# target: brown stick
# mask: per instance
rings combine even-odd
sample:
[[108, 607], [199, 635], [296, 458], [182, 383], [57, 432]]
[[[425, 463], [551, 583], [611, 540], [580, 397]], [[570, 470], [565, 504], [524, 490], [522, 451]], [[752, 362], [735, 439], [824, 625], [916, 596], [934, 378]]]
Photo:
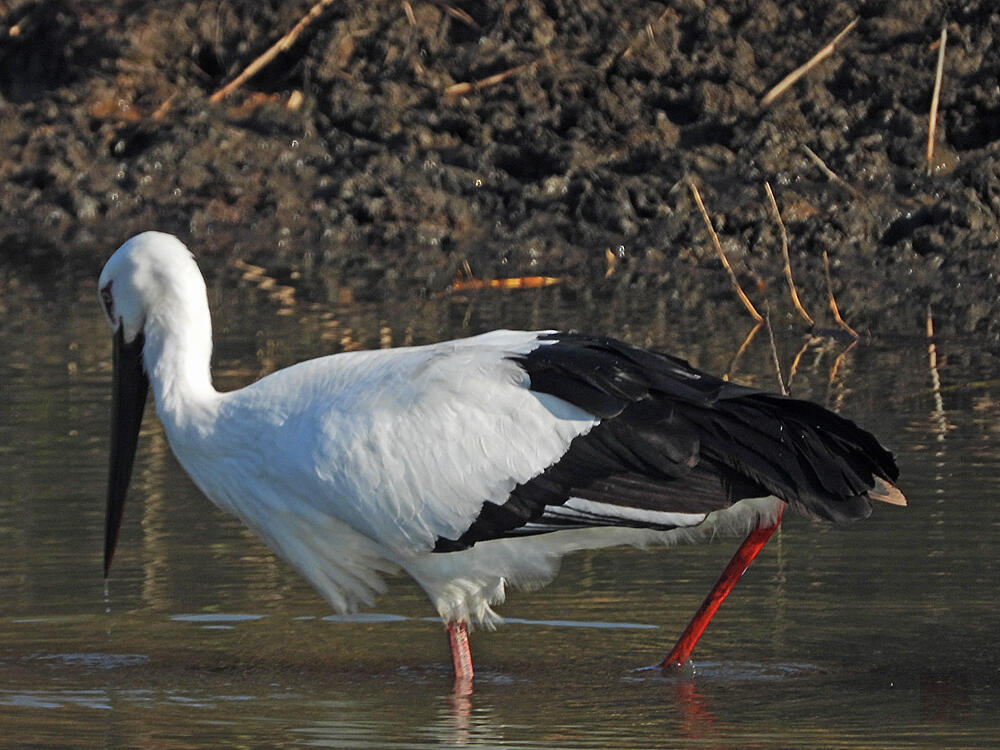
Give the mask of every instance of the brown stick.
[[154, 111], [151, 116], [152, 120], [156, 121], [163, 120], [169, 112], [178, 94], [175, 92], [166, 98]]
[[929, 116], [927, 149], [926, 147], [927, 171], [928, 176], [933, 173], [933, 161], [935, 142], [936, 125], [940, 93], [942, 81], [947, 37], [947, 26], [942, 26], [939, 45], [935, 80]]
[[926, 335], [928, 342], [928, 348], [929, 368], [933, 392], [934, 404], [934, 420], [937, 426], [936, 433], [936, 439], [939, 443], [943, 442], [949, 429], [943, 403], [936, 345], [934, 338], [934, 327], [932, 309], [928, 305], [926, 321]]
[[403, 0], [402, 5], [404, 12], [411, 27], [412, 26], [416, 26], [417, 24], [414, 12], [411, 3], [407, 0]]
[[858, 22], [857, 17], [846, 26], [826, 45], [804, 64], [790, 73], [769, 91], [761, 100], [761, 106], [767, 107], [796, 82], [834, 52], [837, 45], [855, 26]]
[[860, 200], [865, 200], [861, 192], [852, 186], [830, 169], [820, 157], [811, 149], [806, 144], [800, 144], [803, 150], [810, 159], [828, 179], [846, 190], [854, 197]]
[[471, 15], [466, 12], [447, 3], [442, 0], [430, 0], [448, 15], [464, 23], [469, 26], [477, 29], [480, 28]]
[[769, 182], [765, 181], [764, 185], [771, 207], [772, 212], [776, 220], [780, 230], [781, 247], [784, 261], [784, 272], [793, 304], [796, 309], [810, 327], [814, 326], [814, 321], [804, 308], [798, 295], [794, 281], [790, 262], [788, 236]]
[[829, 266], [829, 261], [827, 252], [824, 249], [823, 256], [824, 272], [828, 294], [829, 304], [835, 320], [839, 326], [849, 333], [855, 339], [860, 339], [859, 334], [842, 318], [834, 295], [832, 281]]
[[842, 391], [836, 398], [836, 404], [831, 404], [830, 394], [832, 394], [841, 366], [846, 357], [858, 343], [856, 338], [842, 351], [837, 355], [831, 368], [828, 380], [828, 390], [827, 403], [828, 407], [839, 410], [843, 397]]
[[810, 335], [803, 344], [796, 354], [790, 366], [787, 384], [787, 387], [790, 391], [798, 370], [802, 358], [811, 345], [823, 339]]
[[267, 274], [265, 268], [247, 262], [236, 258], [233, 262], [233, 266], [242, 272], [242, 278], [253, 284], [260, 290], [266, 293], [271, 300], [279, 303], [282, 308], [292, 308], [295, 304], [295, 288], [290, 286], [278, 284], [277, 280]]
[[[658, 16], [655, 22], [647, 22], [644, 28], [645, 36], [651, 43], [655, 43], [654, 25], [659, 26], [668, 15], [675, 12], [669, 7]], [[639, 32], [630, 42], [626, 48], [621, 54], [622, 59], [630, 57], [633, 53], [633, 49], [639, 41], [643, 39], [643, 33]]]
[[737, 295], [754, 320], [759, 324], [764, 319], [744, 292], [724, 252], [719, 239], [712, 225], [710, 218], [697, 188], [693, 181], [689, 179], [688, 184], [710, 236], [713, 246], [729, 276], [732, 285]]
[[251, 63], [235, 78], [210, 96], [209, 101], [215, 103], [220, 101], [242, 85], [249, 79], [267, 65], [281, 52], [291, 47], [306, 27], [314, 21], [332, 4], [335, 0], [319, 0], [296, 24], [293, 28]]
[[780, 359], [777, 350], [774, 333], [770, 323], [770, 311], [768, 308], [765, 316], [764, 323], [768, 334], [771, 352], [776, 372], [782, 395], [787, 396], [789, 392], [786, 386], [781, 370]]
[[450, 85], [444, 91], [445, 96], [459, 96], [491, 86], [499, 83], [510, 77], [532, 69], [538, 66], [542, 62], [542, 58], [501, 72], [473, 82], [461, 82]]
[[722, 376], [722, 379], [728, 381], [732, 372], [738, 361], [749, 346], [752, 341], [763, 326], [762, 321], [758, 321], [748, 333], [737, 351], [732, 358], [725, 372]]

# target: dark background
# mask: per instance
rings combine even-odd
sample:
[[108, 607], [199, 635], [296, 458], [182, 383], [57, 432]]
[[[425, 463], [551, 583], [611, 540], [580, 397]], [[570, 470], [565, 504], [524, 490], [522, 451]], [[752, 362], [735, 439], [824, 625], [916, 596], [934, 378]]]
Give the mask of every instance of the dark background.
[[[691, 309], [735, 300], [686, 183], [697, 183], [737, 275], [758, 305], [787, 306], [778, 232], [763, 187], [769, 180], [787, 226], [792, 263], [803, 298], [821, 325], [830, 325], [821, 253], [829, 253], [833, 285], [844, 316], [863, 333], [920, 333], [930, 304], [939, 331], [996, 338], [1000, 231], [1000, 12], [994, 2], [701, 1], [641, 2], [333, 2], [276, 60], [218, 104], [208, 99], [307, 13], [310, 2], [51, 2], [0, 2], [0, 275], [26, 282], [58, 272], [95, 277], [105, 257], [131, 234], [150, 227], [176, 233], [198, 254], [205, 269], [238, 259], [263, 265], [273, 277], [321, 297], [333, 286], [357, 299], [439, 292], [462, 273], [484, 278], [541, 274], [560, 277], [568, 289], [585, 287], [610, 294], [637, 287], [670, 288]], [[761, 97], [857, 17], [858, 23], [827, 59], [765, 109]], [[935, 157], [929, 173], [924, 151], [941, 26], [948, 28]], [[840, 181], [825, 176], [802, 146], [820, 157]], [[448, 87], [486, 80], [456, 95]], [[618, 261], [607, 279], [609, 249]], [[517, 68], [499, 83], [488, 77]]]

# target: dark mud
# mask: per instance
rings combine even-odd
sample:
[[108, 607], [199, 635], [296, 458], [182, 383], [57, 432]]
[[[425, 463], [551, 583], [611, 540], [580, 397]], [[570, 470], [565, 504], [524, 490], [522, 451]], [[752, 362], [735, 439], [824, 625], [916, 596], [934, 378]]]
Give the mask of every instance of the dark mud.
[[[41, 1], [0, 3], [0, 249], [6, 274], [95, 273], [102, 259], [129, 234], [152, 227], [180, 234], [209, 267], [241, 257], [323, 294], [350, 288], [355, 299], [443, 290], [466, 265], [479, 278], [539, 274], [563, 277], [568, 287], [671, 289], [689, 308], [736, 302], [686, 185], [697, 183], [742, 283], [758, 303], [786, 299], [778, 234], [762, 185], [769, 180], [787, 225], [792, 262], [804, 299], [820, 314], [826, 300], [821, 254], [828, 253], [840, 308], [856, 326], [880, 333], [919, 331], [930, 304], [940, 331], [995, 337], [1000, 333], [1000, 11], [992, 0], [966, 2], [809, 0], [797, 3], [741, 1], [522, 3], [422, 2], [334, 3], [275, 61], [218, 105], [207, 99], [296, 23], [311, 1], [236, 3]], [[832, 55], [766, 109], [760, 97], [856, 17], [860, 21]], [[929, 174], [924, 153], [940, 30], [949, 29], [935, 159]], [[524, 65], [502, 81], [450, 96], [455, 83], [479, 81]], [[840, 181], [825, 176], [802, 146], [817, 154]], [[609, 248], [619, 262], [607, 279]]]

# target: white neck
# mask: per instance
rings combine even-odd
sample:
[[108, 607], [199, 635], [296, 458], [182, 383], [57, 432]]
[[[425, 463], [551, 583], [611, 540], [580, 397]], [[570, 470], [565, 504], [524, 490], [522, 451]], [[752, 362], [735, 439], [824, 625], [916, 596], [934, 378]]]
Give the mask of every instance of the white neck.
[[218, 395], [211, 382], [210, 364], [212, 345], [211, 321], [206, 298], [202, 296], [180, 299], [167, 294], [150, 313], [145, 323], [144, 363], [154, 395], [157, 412], [168, 431], [175, 426], [182, 427]]

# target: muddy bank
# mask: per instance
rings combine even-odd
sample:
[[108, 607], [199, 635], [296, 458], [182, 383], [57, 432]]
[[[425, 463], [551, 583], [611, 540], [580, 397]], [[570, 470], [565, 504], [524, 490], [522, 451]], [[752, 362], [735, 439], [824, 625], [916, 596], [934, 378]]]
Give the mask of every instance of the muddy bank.
[[[1000, 331], [997, 277], [1000, 265], [1000, 15], [993, 2], [741, 2], [507, 3], [333, 3], [272, 63], [218, 104], [208, 99], [300, 19], [311, 3], [99, 3], [59, 0], [7, 3], [0, 21], [0, 248], [7, 273], [28, 276], [64, 271], [89, 275], [124, 237], [153, 227], [181, 235], [210, 268], [240, 257], [324, 296], [350, 291], [359, 299], [442, 290], [467, 267], [477, 278], [543, 274], [610, 291], [633, 286], [670, 288], [690, 306], [735, 303], [686, 182], [697, 184], [740, 281], [757, 302], [785, 300], [779, 233], [762, 185], [769, 181], [787, 227], [790, 255], [802, 296], [825, 324], [822, 253], [828, 253], [839, 305], [852, 323], [875, 332], [915, 332], [932, 304], [939, 330], [997, 337]], [[766, 108], [760, 98], [856, 18], [858, 22], [828, 58]], [[929, 173], [924, 150], [941, 26], [948, 28], [935, 154]], [[608, 279], [608, 249], [617, 261]]]

